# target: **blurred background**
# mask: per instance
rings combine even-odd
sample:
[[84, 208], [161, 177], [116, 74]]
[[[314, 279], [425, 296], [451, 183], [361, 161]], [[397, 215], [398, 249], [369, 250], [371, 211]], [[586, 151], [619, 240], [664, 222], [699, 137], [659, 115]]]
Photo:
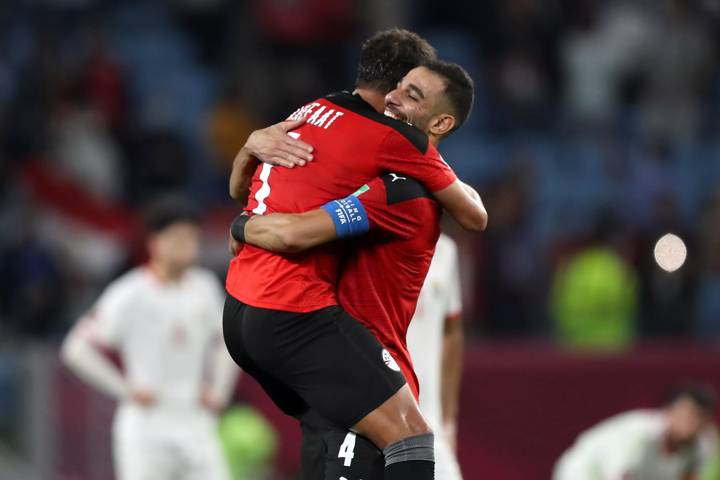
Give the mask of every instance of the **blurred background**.
[[[145, 2], [76, 0], [4, 0], [0, 5], [0, 479], [112, 479], [108, 428], [113, 404], [82, 385], [58, 364], [57, 349], [61, 338], [110, 280], [144, 259], [139, 213], [149, 198], [166, 191], [186, 193], [205, 211], [203, 262], [223, 277], [227, 263], [227, 226], [237, 210], [225, 193], [231, 161], [251, 130], [281, 120], [300, 105], [329, 92], [352, 88], [360, 44], [376, 30], [398, 25], [417, 31], [436, 47], [442, 57], [465, 66], [476, 82], [476, 103], [469, 123], [439, 148], [461, 177], [479, 189], [490, 214], [490, 229], [478, 236], [447, 228], [460, 246], [467, 347], [462, 397], [459, 454], [466, 478], [529, 480], [548, 478], [553, 462], [579, 432], [604, 417], [629, 408], [654, 406], [669, 387], [687, 379], [720, 385], [720, 3], [713, 0], [490, 0], [481, 2], [414, 0], [186, 0]], [[270, 478], [288, 479], [297, 474], [299, 432], [268, 403], [251, 379], [244, 377], [235, 398], [268, 418], [278, 440]], [[688, 259], [672, 273], [659, 267], [655, 253], [657, 240], [668, 232], [682, 239], [658, 253]]]

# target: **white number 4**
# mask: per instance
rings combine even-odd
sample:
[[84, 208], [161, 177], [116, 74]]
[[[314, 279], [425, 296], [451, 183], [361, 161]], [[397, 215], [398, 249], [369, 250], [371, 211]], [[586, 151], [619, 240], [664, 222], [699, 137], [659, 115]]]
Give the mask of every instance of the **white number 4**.
[[353, 433], [348, 433], [339, 449], [338, 458], [344, 458], [344, 466], [348, 467], [351, 466], [352, 459], [354, 458], [354, 451], [356, 439], [356, 435]]

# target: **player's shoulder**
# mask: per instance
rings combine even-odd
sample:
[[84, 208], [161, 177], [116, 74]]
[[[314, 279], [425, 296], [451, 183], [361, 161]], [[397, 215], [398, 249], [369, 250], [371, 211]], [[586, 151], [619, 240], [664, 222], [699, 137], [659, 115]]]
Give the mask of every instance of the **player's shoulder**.
[[386, 192], [387, 205], [391, 205], [415, 199], [424, 198], [434, 201], [432, 193], [421, 183], [415, 179], [407, 175], [399, 174], [392, 172], [387, 172], [380, 176], [376, 181], [382, 183]]
[[135, 267], [122, 274], [109, 283], [104, 290], [102, 297], [109, 298], [116, 300], [127, 299], [146, 291], [149, 281], [149, 273], [146, 267]]
[[651, 434], [657, 431], [661, 431], [663, 426], [663, 417], [661, 413], [655, 410], [649, 409], [637, 409], [620, 413], [609, 418], [599, 425], [602, 430], [610, 431], [622, 435], [635, 435], [648, 433]]
[[430, 143], [427, 135], [423, 132], [410, 124], [394, 119], [376, 111], [366, 102], [359, 96], [346, 91], [328, 94], [324, 99], [346, 110], [350, 111], [368, 119], [387, 132], [389, 141], [395, 143], [399, 147], [411, 145], [420, 153], [424, 154], [428, 153], [430, 147]]

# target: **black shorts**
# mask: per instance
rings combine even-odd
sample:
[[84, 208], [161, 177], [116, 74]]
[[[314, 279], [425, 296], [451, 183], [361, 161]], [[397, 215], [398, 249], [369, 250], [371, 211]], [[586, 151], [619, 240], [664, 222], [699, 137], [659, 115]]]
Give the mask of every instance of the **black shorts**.
[[340, 428], [350, 428], [393, 395], [406, 383], [404, 376], [386, 365], [383, 355], [384, 348], [369, 331], [340, 307], [333, 306], [307, 313], [296, 313], [250, 307], [227, 295], [223, 318], [224, 337], [228, 350], [238, 365], [257, 380], [277, 405], [287, 414], [298, 417], [310, 408]]
[[302, 471], [302, 479], [307, 480], [337, 480], [343, 478], [347, 480], [383, 480], [385, 461], [382, 451], [367, 439], [335, 425], [310, 410], [301, 417], [302, 437], [301, 457]]

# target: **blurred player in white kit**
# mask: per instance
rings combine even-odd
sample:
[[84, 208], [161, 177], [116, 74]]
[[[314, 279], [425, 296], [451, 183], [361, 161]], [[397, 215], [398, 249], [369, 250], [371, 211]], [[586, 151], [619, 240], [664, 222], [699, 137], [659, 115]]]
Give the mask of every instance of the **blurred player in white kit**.
[[715, 407], [714, 397], [711, 392], [699, 387], [688, 387], [675, 392], [665, 407], [658, 410], [636, 410], [617, 415], [600, 423], [580, 435], [573, 446], [565, 452], [556, 465], [553, 480], [697, 480], [704, 463], [716, 448], [717, 435], [712, 423]]
[[[228, 480], [229, 475], [216, 432], [216, 414], [227, 402], [239, 373], [222, 340], [221, 322], [224, 294], [219, 282], [210, 271], [194, 266], [198, 256], [199, 230], [194, 210], [180, 199], [166, 198], [149, 208], [147, 219], [149, 263], [125, 273], [109, 285], [89, 313], [76, 324], [63, 343], [61, 357], [65, 364], [88, 383], [116, 398], [119, 402], [113, 424], [113, 453], [116, 475], [119, 480]], [[107, 349], [117, 350], [124, 366], [124, 373], [103, 353]]]
[[461, 313], [461, 292], [457, 246], [450, 237], [441, 234], [407, 334], [407, 343], [420, 384], [420, 409], [435, 434], [435, 478], [445, 480], [462, 480], [455, 452], [459, 392], [464, 341]]

